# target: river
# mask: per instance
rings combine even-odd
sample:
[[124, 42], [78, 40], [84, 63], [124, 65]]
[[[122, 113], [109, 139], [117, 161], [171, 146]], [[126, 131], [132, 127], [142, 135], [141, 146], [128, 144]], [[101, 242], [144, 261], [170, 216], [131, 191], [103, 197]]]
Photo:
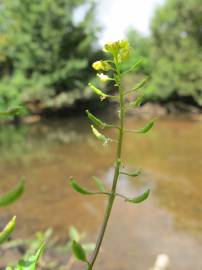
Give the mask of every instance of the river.
[[[161, 253], [165, 253], [170, 257], [172, 270], [202, 270], [202, 264], [202, 123], [189, 121], [185, 119], [164, 119], [158, 121], [152, 131], [148, 134], [126, 134], [124, 141], [123, 161], [126, 169], [142, 168], [142, 175], [136, 178], [122, 177], [119, 182], [118, 191], [128, 196], [134, 196], [147, 188], [151, 188], [151, 195], [147, 201], [138, 205], [132, 205], [120, 199], [116, 201], [104, 241], [101, 253], [97, 262], [96, 270], [148, 270], [153, 264], [156, 256]], [[0, 191], [3, 193], [16, 184], [18, 179], [22, 176], [26, 179], [26, 191], [22, 198], [13, 205], [1, 211], [0, 217], [3, 221], [8, 220], [13, 214], [17, 215], [18, 225], [13, 236], [25, 238], [33, 236], [36, 231], [51, 227], [58, 236], [62, 238], [67, 236], [69, 226], [74, 225], [81, 231], [86, 232], [90, 240], [94, 241], [103, 215], [106, 199], [99, 196], [83, 196], [72, 191], [69, 186], [68, 180], [70, 176], [74, 176], [80, 184], [93, 189], [94, 185], [92, 179], [93, 175], [98, 176], [105, 182], [106, 187], [110, 187], [113, 171], [113, 162], [115, 151], [115, 143], [104, 146], [93, 137], [87, 120], [83, 116], [59, 121], [45, 121], [40, 123], [18, 127], [8, 126], [0, 129], [0, 144], [1, 149], [0, 164]], [[126, 123], [128, 128], [142, 127], [146, 121], [128, 117]], [[111, 130], [106, 133], [113, 138], [116, 132]]]

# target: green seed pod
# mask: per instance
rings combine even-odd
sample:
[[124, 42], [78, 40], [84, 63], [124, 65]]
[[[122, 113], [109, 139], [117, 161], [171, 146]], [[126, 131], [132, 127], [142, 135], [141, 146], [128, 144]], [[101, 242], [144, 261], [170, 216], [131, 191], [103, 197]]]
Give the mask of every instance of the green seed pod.
[[19, 181], [21, 182], [15, 187], [15, 188], [4, 195], [3, 194], [0, 198], [0, 207], [4, 207], [14, 202], [15, 201], [23, 194], [24, 190], [24, 180], [23, 179]]
[[7, 240], [13, 231], [16, 225], [16, 216], [14, 216], [11, 221], [7, 224], [3, 231], [0, 234], [0, 244], [1, 244]]
[[96, 117], [91, 113], [87, 110], [86, 111], [87, 115], [90, 121], [92, 122], [98, 127], [102, 129], [109, 127], [112, 127], [112, 125], [107, 124], [102, 121], [98, 118]]
[[139, 176], [141, 174], [141, 170], [140, 169], [136, 169], [138, 170], [135, 170], [131, 172], [121, 172], [121, 174], [124, 174], [128, 176], [135, 177]]
[[86, 256], [85, 251], [81, 245], [81, 244], [75, 241], [73, 241], [72, 244], [72, 250], [76, 258], [81, 261], [86, 262], [87, 262], [87, 260]]
[[138, 90], [144, 86], [148, 80], [148, 78], [145, 78], [137, 84], [132, 90], [134, 91]]
[[94, 93], [95, 93], [101, 97], [102, 99], [103, 100], [108, 97], [110, 96], [106, 94], [96, 87], [90, 83], [88, 85], [90, 86]]
[[92, 131], [96, 138], [104, 144], [102, 145], [106, 145], [109, 141], [110, 139], [106, 137], [102, 134], [92, 125], [91, 124]]
[[144, 126], [144, 127], [137, 130], [135, 131], [138, 133], [146, 133], [152, 129], [154, 125], [154, 120], [151, 121]]
[[150, 193], [150, 189], [148, 189], [148, 190], [144, 192], [144, 193], [131, 199], [126, 199], [127, 202], [136, 203], [140, 203], [147, 199]]
[[131, 102], [129, 105], [130, 108], [136, 108], [140, 106], [143, 102], [144, 100], [143, 96], [139, 96], [134, 100], [136, 101]]
[[77, 183], [75, 179], [71, 178], [70, 180], [70, 184], [71, 186], [75, 191], [84, 195], [91, 195], [94, 193], [92, 192], [91, 192], [82, 187]]

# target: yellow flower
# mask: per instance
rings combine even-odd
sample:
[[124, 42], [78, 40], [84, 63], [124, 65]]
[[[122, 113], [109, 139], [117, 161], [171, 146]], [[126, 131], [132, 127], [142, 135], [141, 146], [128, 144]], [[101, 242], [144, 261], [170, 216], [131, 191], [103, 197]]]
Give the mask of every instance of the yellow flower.
[[101, 81], [105, 82], [110, 80], [110, 78], [106, 75], [102, 73], [98, 73], [97, 75], [100, 79]]
[[106, 43], [103, 49], [104, 52], [112, 53], [112, 54], [117, 56], [119, 62], [124, 61], [128, 59], [130, 54], [130, 47], [128, 41], [124, 40], [120, 40], [120, 41]]
[[103, 49], [104, 52], [108, 52], [113, 54], [117, 52], [118, 48], [119, 48], [118, 41], [116, 42], [110, 42], [106, 43]]
[[95, 70], [99, 70], [108, 71], [112, 69], [111, 65], [107, 63], [109, 62], [101, 60], [99, 61], [97, 61], [92, 64], [92, 66]]
[[128, 60], [130, 53], [130, 47], [128, 41], [124, 40], [120, 41], [119, 42], [119, 60], [121, 61]]

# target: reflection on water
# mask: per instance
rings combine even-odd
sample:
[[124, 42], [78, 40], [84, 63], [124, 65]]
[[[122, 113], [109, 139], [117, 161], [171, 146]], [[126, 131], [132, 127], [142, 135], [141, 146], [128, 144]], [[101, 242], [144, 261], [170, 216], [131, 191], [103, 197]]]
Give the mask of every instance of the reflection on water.
[[[124, 159], [126, 168], [143, 168], [143, 172], [139, 179], [120, 179], [119, 186], [119, 191], [131, 196], [150, 186], [152, 190], [152, 194], [149, 200], [142, 205], [134, 206], [117, 200], [109, 226], [101, 255], [98, 261], [97, 269], [112, 270], [132, 270], [149, 269], [158, 253], [166, 253], [170, 256], [173, 270], [202, 270], [202, 198], [201, 194], [202, 186], [202, 147], [201, 143], [202, 135], [202, 124], [181, 120], [161, 120], [149, 135], [140, 135], [128, 134], [125, 139]], [[72, 192], [68, 185], [68, 178], [72, 175], [76, 177], [80, 183], [93, 188], [92, 175], [97, 175], [104, 179], [107, 186], [111, 183], [115, 145], [104, 147], [91, 136], [90, 128], [84, 118], [65, 120], [59, 123], [51, 122], [16, 128], [12, 126], [0, 129], [0, 140], [1, 150], [0, 163], [1, 192], [5, 191], [14, 184], [19, 177], [23, 175], [27, 180], [27, 189], [20, 201], [1, 212], [1, 220], [6, 221], [13, 213], [18, 215], [18, 227], [14, 235], [25, 237], [32, 235], [37, 230], [52, 227], [62, 237], [67, 235], [68, 227], [73, 224], [83, 231], [87, 232], [90, 238], [94, 239], [104, 211], [105, 199], [100, 197], [86, 197]], [[140, 127], [144, 122], [128, 118], [127, 127]], [[114, 136], [113, 131], [109, 131], [109, 136]]]

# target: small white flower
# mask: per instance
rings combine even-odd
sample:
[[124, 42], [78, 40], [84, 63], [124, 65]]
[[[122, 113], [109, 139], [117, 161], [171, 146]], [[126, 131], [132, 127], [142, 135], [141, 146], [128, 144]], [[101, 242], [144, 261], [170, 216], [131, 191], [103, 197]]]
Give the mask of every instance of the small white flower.
[[97, 75], [100, 79], [101, 81], [105, 82], [111, 79], [106, 75], [102, 73], [98, 73]]

